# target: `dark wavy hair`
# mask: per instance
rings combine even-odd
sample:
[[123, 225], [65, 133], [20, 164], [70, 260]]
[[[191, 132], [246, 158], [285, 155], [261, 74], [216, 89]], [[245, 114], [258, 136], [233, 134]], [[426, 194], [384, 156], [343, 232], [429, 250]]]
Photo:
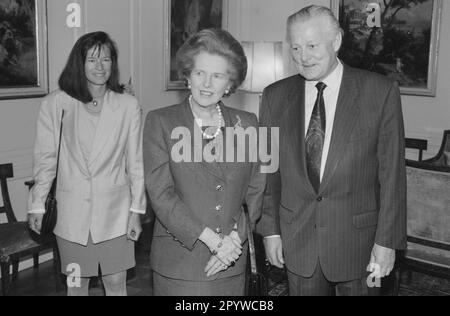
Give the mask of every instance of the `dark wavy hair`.
[[84, 103], [92, 102], [93, 98], [88, 89], [88, 82], [85, 73], [85, 64], [88, 51], [93, 48], [99, 51], [104, 47], [106, 47], [110, 50], [112, 64], [111, 75], [107, 83], [107, 87], [108, 89], [121, 94], [124, 92], [124, 86], [119, 83], [118, 51], [115, 43], [106, 32], [94, 32], [83, 35], [75, 44], [70, 54], [66, 65], [59, 79], [59, 85], [60, 89], [72, 97]]
[[247, 59], [240, 43], [228, 32], [224, 30], [211, 28], [213, 29], [205, 29], [200, 31], [187, 40], [178, 51], [176, 57], [176, 64], [179, 75], [186, 83], [194, 67], [195, 57], [202, 52], [206, 52], [213, 55], [218, 55], [223, 57], [228, 61], [229, 67], [229, 73], [232, 84], [229, 95], [236, 91], [246, 78], [247, 72]]

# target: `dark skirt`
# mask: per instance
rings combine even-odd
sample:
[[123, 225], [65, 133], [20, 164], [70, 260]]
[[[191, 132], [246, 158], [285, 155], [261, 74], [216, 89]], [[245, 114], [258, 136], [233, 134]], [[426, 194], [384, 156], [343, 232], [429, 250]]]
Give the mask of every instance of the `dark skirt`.
[[180, 280], [173, 279], [165, 277], [153, 271], [153, 290], [154, 296], [207, 296], [211, 297], [226, 296], [244, 296], [245, 286], [245, 274], [241, 274], [237, 276], [210, 281], [201, 282]]
[[74, 265], [80, 268], [80, 277], [86, 278], [96, 276], [98, 276], [99, 266], [103, 276], [110, 275], [125, 271], [135, 266], [134, 242], [127, 239], [126, 235], [114, 239], [96, 244], [93, 243], [90, 235], [87, 246], [85, 246], [71, 242], [59, 237], [56, 237], [61, 260], [61, 267], [62, 273], [69, 276], [73, 276], [73, 269]]

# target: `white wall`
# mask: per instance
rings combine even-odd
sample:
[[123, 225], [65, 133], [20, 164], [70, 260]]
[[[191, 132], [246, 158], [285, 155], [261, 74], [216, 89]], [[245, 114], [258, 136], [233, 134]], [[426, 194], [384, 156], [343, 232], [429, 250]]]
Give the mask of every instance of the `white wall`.
[[447, 59], [450, 55], [450, 1], [442, 1], [443, 5], [439, 53], [438, 66], [437, 92], [436, 97], [402, 96], [406, 133], [408, 137], [417, 137], [429, 140], [429, 149], [425, 156], [432, 157], [436, 155], [442, 142], [442, 136], [443, 130], [450, 130], [450, 64]]

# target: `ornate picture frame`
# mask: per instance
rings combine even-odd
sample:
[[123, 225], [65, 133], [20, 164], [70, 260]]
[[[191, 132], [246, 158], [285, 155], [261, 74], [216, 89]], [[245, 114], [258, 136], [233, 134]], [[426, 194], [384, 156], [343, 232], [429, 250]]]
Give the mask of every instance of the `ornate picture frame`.
[[48, 94], [48, 72], [47, 49], [47, 23], [46, 0], [25, 0], [18, 2], [4, 0], [0, 0], [0, 99], [14, 99], [38, 97]]
[[437, 84], [438, 54], [439, 37], [442, 11], [442, 0], [420, 0], [416, 1], [398, 0], [386, 0], [382, 1], [368, 0], [331, 0], [331, 8], [338, 18], [344, 33], [343, 44], [340, 53], [340, 58], [346, 63], [351, 66], [381, 73], [399, 82], [401, 93], [406, 95], [435, 96]]

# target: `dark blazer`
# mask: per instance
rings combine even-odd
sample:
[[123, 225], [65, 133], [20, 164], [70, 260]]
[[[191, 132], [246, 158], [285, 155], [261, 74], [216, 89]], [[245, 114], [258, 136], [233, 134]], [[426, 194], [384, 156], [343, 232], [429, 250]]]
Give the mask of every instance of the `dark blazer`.
[[319, 260], [325, 276], [332, 282], [345, 282], [363, 277], [370, 260], [371, 251], [375, 243], [391, 249], [404, 249], [406, 245], [406, 181], [404, 151], [404, 129], [398, 84], [380, 75], [344, 66], [343, 79], [339, 95], [329, 154], [320, 190], [316, 193], [308, 178], [305, 155], [305, 80], [299, 75], [277, 82], [266, 89], [263, 96], [260, 122], [262, 126], [280, 127], [280, 172], [269, 175], [262, 218], [258, 228], [264, 236], [281, 234], [287, 267], [291, 272], [304, 277], [312, 276]]
[[[240, 238], [246, 242], [246, 224], [241, 206], [245, 201], [249, 207], [252, 225], [255, 225], [260, 216], [266, 180], [266, 176], [260, 173], [258, 162], [233, 163], [229, 162], [218, 163], [196, 162], [174, 162], [171, 157], [172, 148], [180, 140], [171, 138], [172, 133], [176, 128], [185, 127], [194, 135], [194, 118], [187, 99], [181, 104], [153, 111], [147, 117], [144, 133], [144, 166], [146, 185], [156, 217], [151, 252], [151, 263], [154, 271], [169, 278], [192, 281], [208, 281], [204, 269], [211, 256], [209, 248], [198, 239], [204, 229], [208, 227], [228, 235], [237, 222]], [[234, 127], [238, 122], [243, 127], [258, 126], [257, 117], [253, 114], [227, 107], [222, 104], [222, 111], [227, 127]], [[247, 247], [234, 267], [220, 273], [211, 279], [223, 278], [242, 274], [245, 270], [247, 258]]]

